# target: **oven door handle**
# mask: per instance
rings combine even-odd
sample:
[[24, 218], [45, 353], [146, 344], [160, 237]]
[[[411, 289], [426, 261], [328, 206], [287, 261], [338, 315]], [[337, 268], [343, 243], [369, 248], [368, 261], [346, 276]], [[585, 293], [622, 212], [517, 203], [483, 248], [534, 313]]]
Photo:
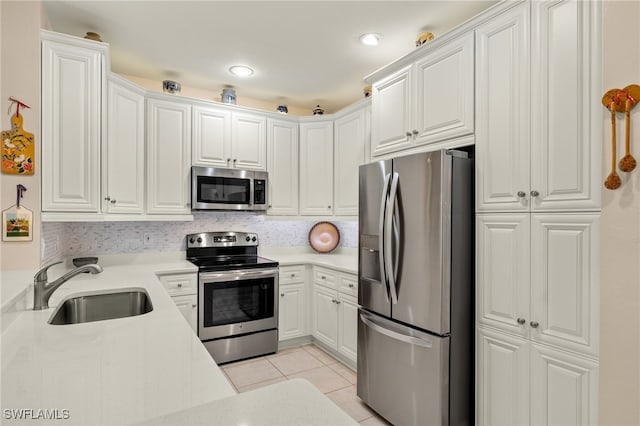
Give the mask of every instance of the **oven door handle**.
[[262, 269], [258, 270], [239, 270], [215, 272], [200, 273], [200, 280], [205, 283], [210, 282], [216, 282], [234, 280], [238, 280], [276, 276], [278, 275], [278, 269]]

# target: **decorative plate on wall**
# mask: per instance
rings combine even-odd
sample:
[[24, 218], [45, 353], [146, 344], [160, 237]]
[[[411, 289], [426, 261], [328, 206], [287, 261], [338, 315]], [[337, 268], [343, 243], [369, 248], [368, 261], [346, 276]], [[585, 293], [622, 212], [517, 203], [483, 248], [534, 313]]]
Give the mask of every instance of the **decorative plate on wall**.
[[340, 241], [340, 233], [337, 227], [333, 223], [324, 221], [315, 224], [310, 230], [308, 238], [310, 246], [316, 251], [320, 253], [328, 253], [334, 250], [338, 245]]

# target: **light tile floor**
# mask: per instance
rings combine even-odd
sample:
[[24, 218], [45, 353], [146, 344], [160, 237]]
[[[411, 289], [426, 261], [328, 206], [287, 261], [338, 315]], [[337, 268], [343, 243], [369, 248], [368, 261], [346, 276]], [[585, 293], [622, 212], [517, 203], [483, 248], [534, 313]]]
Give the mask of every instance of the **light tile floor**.
[[238, 392], [244, 392], [282, 381], [295, 378], [302, 378], [309, 381], [353, 418], [363, 426], [390, 425], [370, 409], [356, 396], [356, 373], [316, 346], [310, 344], [280, 351], [276, 354], [221, 366], [223, 371]]

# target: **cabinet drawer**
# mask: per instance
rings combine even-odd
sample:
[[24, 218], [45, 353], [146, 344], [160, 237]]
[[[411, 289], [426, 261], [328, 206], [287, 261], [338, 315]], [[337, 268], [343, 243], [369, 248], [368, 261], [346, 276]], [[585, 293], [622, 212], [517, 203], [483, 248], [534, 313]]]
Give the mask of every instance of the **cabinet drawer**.
[[321, 285], [327, 286], [334, 289], [337, 289], [338, 276], [336, 272], [326, 269], [318, 267], [314, 267], [314, 282]]
[[167, 290], [170, 295], [197, 294], [197, 274], [169, 274], [167, 275], [159, 275], [158, 277], [160, 281]]
[[338, 290], [342, 293], [350, 295], [357, 297], [358, 289], [357, 280], [357, 276], [344, 274], [345, 275], [341, 275], [339, 283]]
[[305, 265], [295, 265], [293, 266], [281, 266], [279, 269], [279, 284], [284, 285], [296, 283], [305, 283]]

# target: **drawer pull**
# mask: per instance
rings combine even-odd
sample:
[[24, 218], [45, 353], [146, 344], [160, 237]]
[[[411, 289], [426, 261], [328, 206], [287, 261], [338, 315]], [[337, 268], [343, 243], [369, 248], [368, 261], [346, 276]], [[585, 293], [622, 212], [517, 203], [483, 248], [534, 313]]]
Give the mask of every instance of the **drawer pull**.
[[192, 308], [196, 308], [197, 306], [197, 304], [192, 304], [192, 306], [191, 304]]
[[322, 277], [321, 275], [321, 279], [325, 280], [326, 278], [327, 277], [323, 275]]
[[285, 293], [281, 293], [281, 297], [284, 297], [285, 295]]
[[181, 283], [177, 283], [177, 287], [180, 288], [184, 285]]
[[295, 273], [291, 273], [290, 277], [291, 275], [291, 278], [293, 278], [295, 277]]
[[354, 288], [354, 284], [353, 283], [349, 283], [348, 286], [350, 288]]

